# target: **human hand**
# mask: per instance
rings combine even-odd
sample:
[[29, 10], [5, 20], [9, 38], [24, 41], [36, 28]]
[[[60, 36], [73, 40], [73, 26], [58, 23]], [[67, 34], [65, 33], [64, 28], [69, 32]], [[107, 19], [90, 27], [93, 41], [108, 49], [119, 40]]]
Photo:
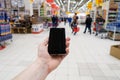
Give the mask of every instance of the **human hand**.
[[45, 63], [48, 68], [48, 73], [49, 73], [53, 70], [57, 68], [57, 67], [66, 56], [68, 55], [69, 51], [69, 46], [70, 42], [69, 44], [70, 38], [66, 38], [66, 55], [60, 55], [54, 56], [56, 55], [53, 56], [49, 55], [48, 50], [48, 39], [47, 39], [41, 44], [40, 45], [38, 51], [38, 60], [43, 62], [44, 63]]

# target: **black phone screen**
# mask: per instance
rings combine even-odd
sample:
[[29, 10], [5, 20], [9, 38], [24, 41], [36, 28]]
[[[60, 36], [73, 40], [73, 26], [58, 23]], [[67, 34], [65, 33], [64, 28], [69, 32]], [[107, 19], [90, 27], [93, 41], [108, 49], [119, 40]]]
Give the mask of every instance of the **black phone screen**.
[[48, 49], [49, 54], [65, 54], [66, 53], [66, 49], [65, 51], [66, 47], [66, 43], [65, 34], [65, 29], [63, 28], [51, 28], [50, 31], [49, 36]]

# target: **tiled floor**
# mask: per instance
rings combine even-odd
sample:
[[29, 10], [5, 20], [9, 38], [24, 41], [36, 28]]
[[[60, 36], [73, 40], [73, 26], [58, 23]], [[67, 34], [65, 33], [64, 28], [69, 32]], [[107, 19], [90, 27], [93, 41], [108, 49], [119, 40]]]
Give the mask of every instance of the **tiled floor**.
[[[58, 68], [49, 75], [48, 76], [46, 79], [47, 80], [120, 80], [120, 60], [117, 59], [111, 56], [110, 57], [109, 51], [110, 53], [110, 46], [116, 44], [120, 44], [120, 42], [118, 41], [114, 41], [107, 39], [100, 39], [100, 37], [95, 37], [92, 33], [92, 35], [87, 34], [89, 33], [83, 34], [83, 30], [84, 26], [82, 25], [80, 25], [80, 31], [75, 37], [72, 33], [71, 35], [71, 29], [70, 29], [67, 24], [66, 29], [66, 34], [71, 38], [70, 51], [69, 55], [67, 56]], [[0, 52], [0, 80], [10, 80], [16, 75], [23, 70], [30, 64], [34, 61], [37, 55], [37, 48], [40, 42], [41, 42], [48, 36], [48, 32], [47, 30], [43, 32], [43, 33], [35, 35], [36, 34], [17, 34], [13, 35], [13, 42], [8, 42], [11, 44], [8, 44], [7, 48], [1, 51]], [[61, 23], [60, 26], [64, 27], [63, 23]]]

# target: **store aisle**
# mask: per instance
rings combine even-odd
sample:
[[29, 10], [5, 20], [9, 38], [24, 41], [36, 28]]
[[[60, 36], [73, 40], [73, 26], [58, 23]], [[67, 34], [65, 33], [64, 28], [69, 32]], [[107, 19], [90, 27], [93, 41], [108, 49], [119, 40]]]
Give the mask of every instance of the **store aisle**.
[[[71, 32], [71, 30], [67, 23], [66, 27], [61, 22], [60, 27], [64, 27], [66, 28], [66, 34], [71, 38], [70, 51], [69, 55], [66, 57], [59, 67], [48, 76], [46, 80], [120, 80], [120, 60], [117, 59], [109, 55], [110, 47], [111, 45], [115, 44], [119, 44], [120, 42], [106, 39], [100, 39], [99, 37], [95, 37], [92, 33], [92, 35], [87, 34], [89, 33], [83, 34], [84, 26], [85, 25], [80, 25], [80, 31], [75, 37]], [[48, 36], [48, 32], [47, 30], [43, 32], [43, 33], [35, 35], [36, 34], [18, 34], [14, 35], [13, 42], [9, 44], [5, 50], [0, 51], [0, 80], [10, 80], [17, 74], [23, 70], [34, 61], [37, 55], [37, 48], [40, 42], [41, 42]]]

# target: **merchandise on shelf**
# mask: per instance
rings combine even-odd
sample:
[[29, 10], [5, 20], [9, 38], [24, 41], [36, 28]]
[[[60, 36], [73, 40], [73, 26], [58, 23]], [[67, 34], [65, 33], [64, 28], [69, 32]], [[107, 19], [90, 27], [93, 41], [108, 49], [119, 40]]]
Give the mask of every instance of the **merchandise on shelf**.
[[0, 10], [0, 45], [2, 41], [3, 42], [9, 39], [12, 39], [11, 29], [10, 28], [10, 24], [8, 22], [4, 22], [7, 21], [7, 15], [6, 11], [2, 10]]
[[[108, 16], [108, 22], [106, 28], [108, 31], [108, 37], [111, 39], [116, 40], [120, 40], [120, 3], [117, 4], [118, 8], [117, 9], [113, 8], [115, 9], [110, 9]], [[116, 3], [115, 2], [115, 4], [116, 4]]]
[[118, 4], [114, 2], [111, 0], [110, 1], [108, 14], [108, 23], [111, 22], [115, 22], [117, 17], [118, 11]]
[[106, 27], [107, 30], [111, 31], [120, 32], [120, 23], [118, 22], [110, 22], [112, 23], [108, 23]]
[[120, 2], [120, 0], [114, 0], [114, 2]]
[[12, 34], [6, 34], [8, 35], [0, 36], [0, 42], [6, 41], [7, 40], [12, 39]]
[[117, 18], [117, 22], [120, 22], [120, 2], [119, 4], [118, 13]]
[[10, 24], [8, 23], [0, 23], [0, 35], [3, 35], [10, 34], [11, 30], [10, 32]]
[[40, 8], [40, 16], [44, 16], [44, 8]]
[[8, 18], [7, 13], [5, 10], [0, 10], [0, 22], [2, 22], [7, 21]]
[[115, 21], [113, 22], [108, 23], [106, 27], [109, 31], [111, 31], [120, 32], [120, 2], [118, 5], [118, 10]]
[[116, 14], [117, 16], [117, 10], [113, 10], [111, 8], [108, 14], [108, 22], [111, 22], [116, 21], [116, 16], [117, 18]]

